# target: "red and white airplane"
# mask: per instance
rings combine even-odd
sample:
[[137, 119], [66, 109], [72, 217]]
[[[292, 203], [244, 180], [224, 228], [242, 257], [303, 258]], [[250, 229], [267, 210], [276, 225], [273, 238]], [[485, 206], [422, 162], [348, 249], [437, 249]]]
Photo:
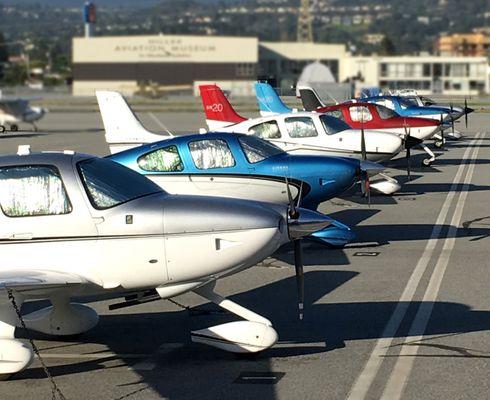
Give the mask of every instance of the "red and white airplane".
[[[397, 135], [392, 133], [352, 129], [347, 123], [331, 116], [310, 112], [295, 112], [248, 119], [241, 116], [235, 111], [221, 89], [215, 85], [201, 85], [200, 90], [208, 127], [211, 131], [232, 132], [258, 136], [275, 144], [289, 153], [311, 155], [323, 155], [355, 158], [377, 162], [391, 159], [405, 149], [405, 140]], [[400, 186], [396, 180], [383, 174], [379, 174], [385, 180], [371, 183], [371, 187], [385, 194], [391, 194], [399, 190]]]

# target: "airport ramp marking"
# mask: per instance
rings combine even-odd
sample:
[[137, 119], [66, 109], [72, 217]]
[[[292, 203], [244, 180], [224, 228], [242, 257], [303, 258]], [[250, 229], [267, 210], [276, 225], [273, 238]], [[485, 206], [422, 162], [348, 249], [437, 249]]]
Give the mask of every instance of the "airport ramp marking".
[[[472, 178], [475, 167], [475, 161], [481, 144], [485, 135], [483, 134], [477, 145], [473, 148], [473, 154], [470, 158], [470, 163], [459, 198], [456, 203], [456, 206], [444, 244], [433, 272], [423, 299], [409, 330], [408, 336], [403, 343], [401, 350], [384, 391], [381, 400], [393, 400], [400, 399], [408, 381], [419, 346], [415, 345], [407, 346], [409, 340], [417, 342], [423, 339], [426, 328], [429, 322], [436, 299], [456, 241], [456, 235], [462, 216], [465, 203], [467, 198], [469, 186]], [[417, 332], [423, 333], [417, 335]]]
[[[421, 280], [427, 268], [436, 246], [443, 224], [446, 219], [450, 206], [456, 194], [456, 188], [458, 187], [466, 165], [464, 162], [470, 154], [472, 147], [468, 146], [462, 158], [458, 169], [449, 191], [444, 202], [423, 253], [412, 274], [402, 294], [399, 299], [395, 309], [383, 331], [381, 338], [377, 340], [376, 344], [366, 364], [351, 389], [347, 398], [349, 400], [361, 400], [365, 399], [370, 388], [380, 369], [383, 359], [392, 343], [395, 335], [404, 318]], [[476, 143], [482, 133], [478, 133], [471, 143]]]
[[167, 127], [155, 116], [153, 112], [148, 112], [148, 114], [157, 124], [157, 125], [170, 135], [173, 136], [173, 135]]

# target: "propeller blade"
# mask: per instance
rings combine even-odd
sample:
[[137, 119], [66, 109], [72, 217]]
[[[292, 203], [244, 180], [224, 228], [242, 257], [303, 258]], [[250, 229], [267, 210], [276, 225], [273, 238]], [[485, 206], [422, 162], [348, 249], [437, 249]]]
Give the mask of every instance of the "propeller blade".
[[409, 182], [411, 179], [411, 163], [410, 148], [407, 148], [406, 151], [407, 170], [407, 175]]
[[443, 120], [443, 116], [442, 112], [440, 116], [441, 126], [441, 136], [442, 148], [444, 148], [444, 143], [445, 145], [444, 139], [444, 135]]
[[451, 102], [450, 106], [450, 110], [451, 114], [450, 113], [451, 122], [451, 126], [452, 131], [453, 135], [455, 131], [454, 125], [453, 110], [453, 105]]
[[304, 273], [303, 268], [302, 249], [301, 240], [293, 240], [294, 250], [294, 258], [296, 277], [297, 288], [298, 300], [298, 305], [299, 319], [303, 321], [304, 299]]
[[362, 124], [361, 127], [361, 152], [362, 160], [366, 160], [367, 158], [366, 152], [365, 135], [364, 128]]
[[371, 201], [370, 196], [370, 180], [369, 175], [366, 171], [366, 179], [365, 183], [366, 187], [366, 191], [368, 206], [370, 208]]
[[411, 179], [411, 174], [410, 155], [410, 149], [412, 145], [410, 138], [410, 132], [405, 122], [404, 126], [405, 134], [405, 145], [406, 151], [407, 171], [407, 175], [409, 182]]
[[289, 214], [291, 218], [296, 218], [298, 217], [298, 213], [297, 213], [292, 195], [289, 184], [288, 178], [286, 176], [285, 178], [286, 186], [289, 204]]
[[299, 192], [297, 198], [296, 208], [299, 208], [300, 206], [301, 199], [302, 195], [303, 183], [303, 181], [301, 181]]

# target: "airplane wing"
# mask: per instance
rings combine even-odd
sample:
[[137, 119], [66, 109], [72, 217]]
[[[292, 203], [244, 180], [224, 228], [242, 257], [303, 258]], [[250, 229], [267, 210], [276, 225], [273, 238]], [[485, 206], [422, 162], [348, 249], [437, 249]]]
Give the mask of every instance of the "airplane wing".
[[19, 269], [9, 270], [0, 271], [0, 291], [2, 290], [11, 289], [16, 291], [25, 293], [33, 291], [49, 291], [60, 288], [65, 288], [68, 286], [91, 283], [88, 280], [81, 276], [74, 274], [56, 271], [32, 269], [33, 270]]
[[28, 106], [28, 101], [23, 99], [8, 100], [0, 98], [0, 109], [4, 112], [10, 114], [14, 116], [20, 116], [24, 114]]

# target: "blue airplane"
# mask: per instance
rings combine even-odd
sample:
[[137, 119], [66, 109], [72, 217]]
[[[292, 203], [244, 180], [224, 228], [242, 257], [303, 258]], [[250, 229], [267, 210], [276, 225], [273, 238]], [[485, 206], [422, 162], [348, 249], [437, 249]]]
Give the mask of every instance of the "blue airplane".
[[[209, 133], [180, 136], [145, 144], [108, 156], [111, 160], [115, 161], [149, 177], [167, 191], [171, 193], [247, 198], [269, 202], [286, 204], [292, 201], [308, 209], [317, 210], [319, 204], [344, 192], [360, 181], [369, 192], [369, 182], [368, 171], [381, 169], [378, 164], [348, 158], [320, 156], [290, 155], [271, 143], [254, 136], [231, 133]], [[354, 239], [355, 235], [351, 228], [337, 221], [332, 219], [332, 225], [321, 231], [313, 234], [313, 238], [334, 247], [341, 247]]]
[[386, 107], [394, 111], [399, 115], [403, 117], [411, 117], [428, 118], [436, 120], [445, 120], [451, 117], [450, 112], [447, 107], [424, 106], [420, 106], [410, 98], [403, 96], [381, 95], [382, 96], [362, 97], [359, 101], [378, 104]]

